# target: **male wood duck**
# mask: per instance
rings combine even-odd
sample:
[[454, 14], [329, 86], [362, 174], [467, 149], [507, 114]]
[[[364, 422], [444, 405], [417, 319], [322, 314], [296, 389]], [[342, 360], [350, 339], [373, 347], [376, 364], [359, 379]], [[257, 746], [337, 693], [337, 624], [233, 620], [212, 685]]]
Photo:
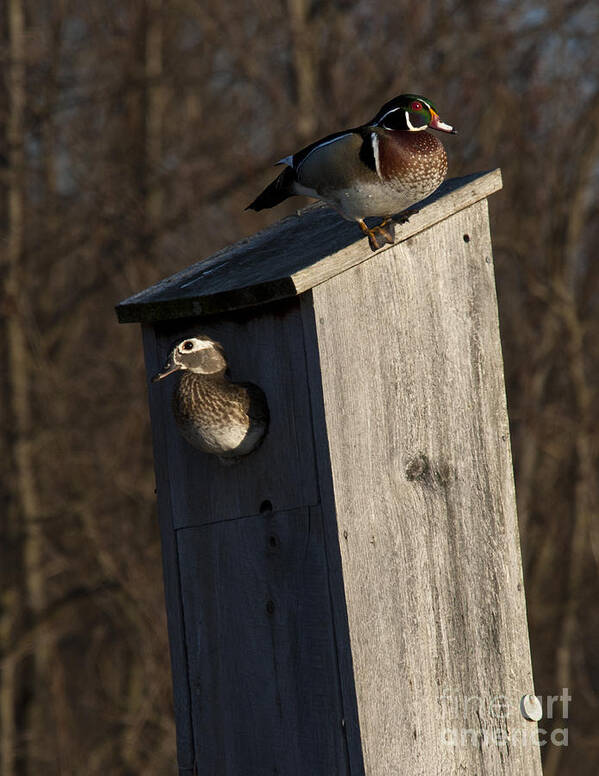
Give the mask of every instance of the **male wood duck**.
[[[403, 94], [386, 103], [371, 121], [362, 126], [330, 135], [277, 162], [286, 165], [284, 170], [246, 209], [260, 210], [275, 206], [290, 196], [303, 194], [320, 199], [334, 207], [345, 219], [357, 221], [368, 238], [372, 251], [394, 241], [394, 228], [391, 216], [407, 209], [435, 191], [447, 174], [447, 159], [443, 145], [437, 138], [426, 131], [428, 127], [442, 132], [458, 134], [453, 127], [443, 122], [429, 100], [417, 95]], [[382, 223], [370, 230], [363, 219], [371, 216], [383, 217]], [[416, 211], [412, 210], [404, 213], [398, 220], [403, 223]]]
[[216, 454], [223, 460], [248, 455], [260, 444], [268, 428], [269, 414], [265, 395], [259, 387], [251, 383], [232, 383], [227, 376], [227, 362], [221, 345], [206, 336], [185, 338], [173, 348], [163, 369], [151, 379], [156, 382], [177, 371], [183, 371], [173, 397], [173, 409], [175, 420], [183, 437], [193, 446], [207, 453]]

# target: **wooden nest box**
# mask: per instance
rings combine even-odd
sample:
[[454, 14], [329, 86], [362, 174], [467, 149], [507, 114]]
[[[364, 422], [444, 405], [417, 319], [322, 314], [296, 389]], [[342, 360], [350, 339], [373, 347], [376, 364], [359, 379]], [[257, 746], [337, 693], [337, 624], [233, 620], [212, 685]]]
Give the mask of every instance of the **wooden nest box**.
[[535, 723], [522, 716], [519, 700], [533, 689], [486, 197], [502, 186], [499, 170], [446, 182], [397, 233], [398, 243], [373, 254], [358, 228], [324, 207], [312, 207], [177, 274], [117, 306], [120, 322], [142, 322], [148, 375], [159, 370], [175, 340], [200, 332], [222, 342], [234, 380], [252, 381], [264, 389], [270, 409], [270, 431], [259, 449], [231, 467], [191, 447], [182, 439], [172, 417], [169, 382], [149, 387], [173, 677], [180, 773], [219, 776], [531, 776], [541, 773]]

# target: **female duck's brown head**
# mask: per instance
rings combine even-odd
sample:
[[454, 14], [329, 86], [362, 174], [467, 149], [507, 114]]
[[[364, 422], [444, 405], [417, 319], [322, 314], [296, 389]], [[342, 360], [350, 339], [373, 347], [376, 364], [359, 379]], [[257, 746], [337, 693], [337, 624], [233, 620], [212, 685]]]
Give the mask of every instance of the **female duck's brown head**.
[[156, 382], [177, 371], [187, 370], [196, 374], [209, 375], [223, 374], [227, 368], [227, 363], [221, 345], [205, 336], [190, 337], [179, 342], [172, 350], [166, 363], [161, 371], [152, 377], [152, 382]]

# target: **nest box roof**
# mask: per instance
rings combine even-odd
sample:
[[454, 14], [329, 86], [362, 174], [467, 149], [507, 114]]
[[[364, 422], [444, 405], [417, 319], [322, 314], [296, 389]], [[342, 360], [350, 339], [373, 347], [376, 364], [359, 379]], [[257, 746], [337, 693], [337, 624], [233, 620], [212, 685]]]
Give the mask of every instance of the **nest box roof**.
[[[195, 317], [260, 305], [268, 302], [298, 295], [375, 255], [356, 225], [343, 219], [330, 208], [317, 203], [244, 240], [238, 242], [134, 295], [117, 305], [116, 309], [119, 322], [151, 322], [186, 317]], [[448, 180], [432, 195], [421, 203], [419, 212], [407, 223], [396, 228], [396, 242], [402, 242], [502, 188], [500, 169]], [[386, 245], [378, 253], [391, 247]]]

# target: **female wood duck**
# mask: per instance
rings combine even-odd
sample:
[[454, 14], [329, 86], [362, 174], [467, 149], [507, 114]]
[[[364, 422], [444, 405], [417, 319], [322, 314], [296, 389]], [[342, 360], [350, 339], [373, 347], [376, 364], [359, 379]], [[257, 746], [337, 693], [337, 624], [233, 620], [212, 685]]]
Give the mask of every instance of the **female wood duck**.
[[[391, 216], [402, 211], [431, 194], [442, 182], [447, 172], [447, 158], [442, 144], [436, 137], [425, 131], [428, 127], [455, 135], [457, 130], [442, 121], [430, 101], [418, 95], [404, 94], [386, 103], [368, 124], [330, 135], [281, 160], [276, 164], [286, 164], [285, 170], [245, 209], [259, 210], [275, 206], [290, 196], [302, 194], [321, 199], [335, 208], [348, 220], [356, 220], [368, 238], [372, 251], [395, 241]], [[382, 223], [370, 230], [363, 219], [371, 216], [383, 217]], [[404, 214], [400, 221], [404, 223], [415, 210]]]
[[231, 383], [227, 376], [227, 362], [221, 345], [206, 336], [185, 338], [173, 348], [163, 369], [151, 379], [156, 382], [177, 371], [183, 371], [173, 397], [173, 411], [176, 422], [183, 437], [193, 446], [207, 453], [215, 454], [224, 459], [228, 459], [246, 455], [255, 450], [262, 440], [268, 428], [269, 418], [268, 406], [263, 391], [252, 383]]

